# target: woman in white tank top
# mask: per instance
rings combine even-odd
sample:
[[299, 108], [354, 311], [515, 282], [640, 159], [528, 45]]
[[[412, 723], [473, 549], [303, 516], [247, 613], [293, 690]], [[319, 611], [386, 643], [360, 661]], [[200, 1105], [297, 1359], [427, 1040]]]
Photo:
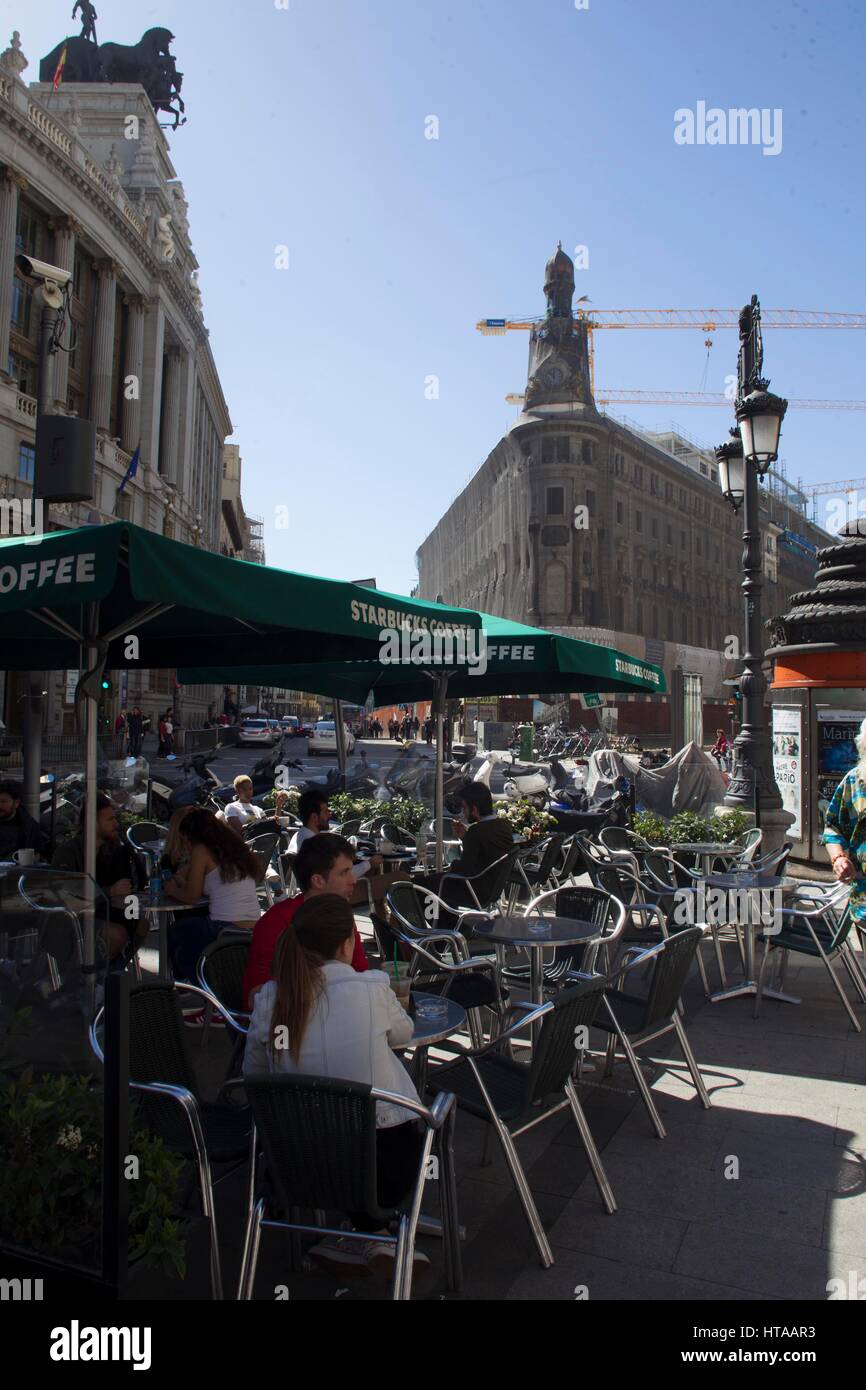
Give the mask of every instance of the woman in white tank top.
[[252, 929], [262, 913], [255, 888], [261, 871], [258, 862], [249, 846], [222, 821], [209, 811], [197, 807], [184, 818], [180, 833], [189, 850], [189, 861], [165, 886], [166, 895], [182, 903], [195, 904], [203, 895], [208, 897], [208, 917], [179, 914], [175, 924], [172, 947], [175, 976], [180, 979], [194, 979], [197, 960], [203, 949], [227, 927]]

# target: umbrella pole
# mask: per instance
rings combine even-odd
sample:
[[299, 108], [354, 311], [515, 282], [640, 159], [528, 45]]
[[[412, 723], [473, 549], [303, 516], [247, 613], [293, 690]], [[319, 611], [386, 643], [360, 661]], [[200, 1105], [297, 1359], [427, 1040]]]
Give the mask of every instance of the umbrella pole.
[[[95, 895], [93, 891], [96, 865], [97, 779], [97, 753], [98, 705], [96, 697], [85, 692], [85, 794], [86, 800], [84, 872], [87, 876], [86, 890], [88, 902], [84, 915], [84, 953], [85, 993], [89, 1014], [93, 1017], [95, 997]], [[88, 646], [85, 650], [83, 671], [93, 671], [99, 663], [99, 652], [97, 646]], [[92, 637], [96, 619], [96, 609], [92, 607], [88, 628]]]
[[340, 775], [340, 781], [341, 791], [346, 791], [347, 752], [343, 714], [343, 701], [335, 699], [333, 703], [334, 709], [336, 746]]
[[436, 840], [435, 863], [436, 871], [440, 872], [444, 867], [444, 752], [445, 712], [448, 682], [448, 675], [436, 677], [435, 709], [436, 713], [436, 766], [435, 789], [435, 826]]

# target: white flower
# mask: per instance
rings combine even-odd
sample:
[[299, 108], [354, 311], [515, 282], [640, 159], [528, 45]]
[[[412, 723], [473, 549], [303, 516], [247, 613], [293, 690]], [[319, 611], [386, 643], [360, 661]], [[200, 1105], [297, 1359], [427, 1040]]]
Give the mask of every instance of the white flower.
[[72, 1125], [66, 1125], [59, 1132], [56, 1143], [58, 1147], [72, 1151], [78, 1150], [82, 1142], [82, 1136], [79, 1128]]

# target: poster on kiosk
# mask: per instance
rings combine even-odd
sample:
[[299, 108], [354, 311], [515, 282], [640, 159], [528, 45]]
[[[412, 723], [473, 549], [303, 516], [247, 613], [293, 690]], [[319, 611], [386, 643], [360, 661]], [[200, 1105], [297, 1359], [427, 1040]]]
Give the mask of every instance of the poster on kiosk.
[[817, 760], [819, 831], [823, 832], [825, 814], [834, 792], [839, 783], [858, 761], [855, 740], [864, 717], [864, 711], [843, 710], [829, 708], [817, 710]]

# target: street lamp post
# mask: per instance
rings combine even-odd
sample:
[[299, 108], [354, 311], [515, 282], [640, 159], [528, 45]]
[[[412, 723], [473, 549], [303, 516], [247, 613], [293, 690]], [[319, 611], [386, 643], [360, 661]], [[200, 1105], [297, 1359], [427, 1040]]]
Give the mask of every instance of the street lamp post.
[[771, 740], [766, 724], [764, 699], [768, 685], [763, 672], [762, 559], [758, 482], [778, 456], [779, 435], [788, 402], [768, 391], [769, 382], [762, 378], [763, 356], [758, 296], [754, 296], [741, 312], [739, 323], [740, 347], [738, 363], [737, 427], [731, 430], [731, 441], [716, 449], [721, 490], [736, 512], [743, 506], [743, 591], [745, 606], [745, 647], [739, 684], [742, 697], [741, 726], [733, 745], [733, 766], [725, 806], [755, 813], [757, 825], [762, 829], [762, 852], [779, 847], [793, 818], [784, 810], [774, 773]]

